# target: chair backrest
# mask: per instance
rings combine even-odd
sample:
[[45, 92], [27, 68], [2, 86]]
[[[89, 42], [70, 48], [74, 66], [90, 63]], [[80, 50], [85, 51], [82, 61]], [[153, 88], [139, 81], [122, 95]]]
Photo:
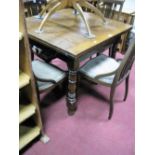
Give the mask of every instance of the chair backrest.
[[106, 18], [113, 18], [114, 12], [117, 11], [117, 6], [119, 6], [119, 8], [118, 12], [120, 13], [122, 11], [123, 5], [125, 0], [99, 0], [98, 2], [98, 6], [99, 8], [102, 12]]
[[126, 78], [129, 74], [133, 63], [135, 59], [135, 39], [133, 39], [130, 44], [124, 57], [118, 69], [115, 77], [115, 81], [118, 83], [119, 83]]
[[36, 15], [41, 11], [43, 6], [46, 5], [47, 1], [46, 3], [46, 0], [24, 0], [25, 13], [26, 17], [28, 17]]

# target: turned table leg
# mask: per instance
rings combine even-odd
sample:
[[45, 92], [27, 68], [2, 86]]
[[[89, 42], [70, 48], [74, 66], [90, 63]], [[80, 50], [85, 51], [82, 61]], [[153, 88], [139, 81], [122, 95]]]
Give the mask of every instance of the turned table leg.
[[69, 115], [73, 115], [75, 112], [77, 108], [77, 102], [76, 104], [77, 100], [76, 98], [77, 96], [76, 92], [77, 86], [77, 73], [79, 65], [79, 62], [77, 61], [72, 62], [74, 63], [68, 64], [69, 73], [68, 74], [68, 86], [67, 101], [68, 113]]

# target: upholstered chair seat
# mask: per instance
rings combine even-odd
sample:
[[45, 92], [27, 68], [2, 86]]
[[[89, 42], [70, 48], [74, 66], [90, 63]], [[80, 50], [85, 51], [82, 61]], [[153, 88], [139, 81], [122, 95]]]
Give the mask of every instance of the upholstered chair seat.
[[38, 60], [33, 60], [32, 63], [32, 67], [34, 75], [37, 81], [39, 91], [43, 91], [49, 88], [53, 88], [54, 87], [59, 83], [64, 80], [65, 76], [66, 78], [66, 73], [62, 70], [52, 64], [48, 64], [42, 61]]
[[[100, 56], [96, 57], [90, 61], [89, 61], [83, 66], [82, 66], [80, 70], [81, 74], [83, 74], [89, 78], [99, 82], [100, 83], [102, 83], [108, 85], [110, 84], [111, 85], [115, 76], [116, 71], [120, 65], [121, 61], [116, 61], [116, 60], [109, 57], [105, 55], [98, 55]], [[108, 76], [109, 73], [111, 73], [114, 72], [114, 74]]]

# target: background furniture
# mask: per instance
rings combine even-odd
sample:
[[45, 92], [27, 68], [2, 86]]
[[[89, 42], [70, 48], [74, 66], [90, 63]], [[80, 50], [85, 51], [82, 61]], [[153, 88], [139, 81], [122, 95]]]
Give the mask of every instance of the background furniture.
[[39, 34], [35, 32], [36, 28], [40, 25], [40, 20], [36, 20], [35, 16], [27, 18], [28, 34], [29, 34], [30, 44], [35, 46], [45, 51], [47, 50], [57, 57], [65, 61], [68, 65], [69, 74], [68, 77], [68, 87], [67, 102], [68, 110], [70, 114], [74, 113], [77, 107], [76, 101], [77, 91], [76, 93], [77, 87], [77, 81], [78, 71], [80, 67], [80, 62], [87, 59], [92, 55], [98, 52], [103, 52], [103, 49], [112, 44], [112, 52], [114, 57], [115, 55], [116, 46], [120, 40], [120, 36], [131, 29], [131, 26], [123, 23], [108, 19], [108, 23], [106, 26], [102, 24], [102, 20], [97, 16], [93, 14], [85, 12], [88, 22], [89, 22], [93, 32], [97, 37], [93, 39], [88, 39], [82, 36], [81, 33], [85, 32], [85, 27], [83, 23], [80, 19], [75, 20], [75, 15], [71, 13], [74, 11], [71, 9], [66, 9], [58, 12], [54, 16], [50, 18], [45, 25], [44, 29], [44, 33]]
[[[120, 13], [116, 11], [115, 10], [112, 18], [112, 19], [125, 23], [129, 24], [133, 26], [134, 25], [135, 13], [134, 11], [128, 11], [124, 12], [126, 11]], [[128, 32], [122, 35], [121, 38], [121, 42], [119, 43], [117, 48], [119, 48], [116, 50], [124, 54], [128, 47], [130, 42], [130, 40], [134, 38], [134, 35], [131, 30], [130, 32]], [[119, 13], [119, 18], [118, 16]]]
[[135, 53], [135, 46], [134, 39], [133, 41], [129, 47], [122, 61], [113, 59], [104, 55], [100, 55], [89, 61], [83, 66], [81, 67], [80, 72], [83, 77], [96, 83], [98, 83], [107, 86], [111, 88], [110, 94], [110, 98], [109, 105], [110, 103], [109, 117], [107, 118], [111, 119], [113, 112], [113, 99], [116, 87], [125, 80], [125, 92], [124, 101], [126, 100], [128, 92], [128, 90], [129, 76], [132, 65], [134, 61]]
[[[102, 12], [103, 13], [105, 17], [109, 18], [125, 23], [129, 24], [133, 26], [134, 24], [135, 13], [134, 10], [129, 10], [129, 9], [127, 10], [123, 8], [123, 7], [125, 0], [99, 0], [97, 6]], [[126, 33], [121, 36], [121, 40], [119, 44], [118, 43], [117, 51], [118, 51], [124, 54], [127, 49], [131, 38], [133, 38], [133, 35], [135, 35], [131, 32], [127, 32], [129, 33]]]
[[31, 66], [30, 52], [26, 27], [24, 19], [24, 9], [23, 4], [21, 0], [19, 0], [19, 27], [19, 77], [19, 132], [20, 130], [19, 137], [19, 151], [23, 148], [39, 135], [42, 134], [42, 139], [44, 142], [48, 140], [48, 138], [44, 135], [42, 123], [39, 106], [38, 105], [38, 101], [37, 97], [36, 88], [32, 71]]
[[40, 11], [44, 8], [45, 8], [46, 3], [47, 4], [46, 0], [22, 0], [24, 1], [24, 5], [25, 9], [24, 7], [25, 16], [28, 17], [33, 16], [39, 14]]
[[114, 17], [113, 16], [114, 11], [118, 11], [119, 13], [117, 17], [118, 18], [120, 13], [121, 13], [123, 6], [125, 0], [99, 0], [98, 3], [98, 5], [97, 5], [100, 10], [101, 10], [105, 17], [110, 18]]

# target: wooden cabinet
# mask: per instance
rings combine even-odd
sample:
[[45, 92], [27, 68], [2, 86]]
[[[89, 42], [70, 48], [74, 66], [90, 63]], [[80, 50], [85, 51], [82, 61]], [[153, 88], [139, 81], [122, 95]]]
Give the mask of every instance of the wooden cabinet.
[[38, 103], [38, 99], [36, 91], [35, 83], [32, 71], [31, 64], [31, 60], [29, 44], [28, 39], [25, 22], [24, 11], [22, 0], [19, 0], [19, 50], [19, 131], [20, 129], [19, 136], [19, 151], [39, 135], [43, 134], [42, 127], [42, 122]]

